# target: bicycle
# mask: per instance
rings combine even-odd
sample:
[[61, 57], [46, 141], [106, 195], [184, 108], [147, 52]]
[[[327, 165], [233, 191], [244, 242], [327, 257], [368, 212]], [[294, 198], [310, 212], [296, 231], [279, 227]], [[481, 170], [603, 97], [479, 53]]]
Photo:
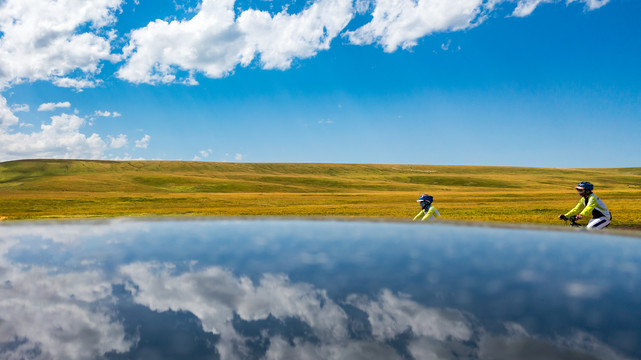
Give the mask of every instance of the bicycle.
[[568, 221], [570, 222], [569, 225], [571, 227], [582, 227], [582, 225], [576, 222], [577, 218], [576, 219], [576, 215], [573, 215], [569, 217], [563, 216], [559, 219], [566, 221], [565, 222], [567, 225]]

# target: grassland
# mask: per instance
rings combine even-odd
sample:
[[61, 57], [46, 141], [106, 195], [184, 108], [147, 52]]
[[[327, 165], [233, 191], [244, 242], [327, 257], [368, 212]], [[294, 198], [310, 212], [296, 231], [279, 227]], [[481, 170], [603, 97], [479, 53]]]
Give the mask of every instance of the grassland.
[[564, 169], [504, 167], [401, 165], [240, 163], [144, 161], [25, 160], [0, 163], [0, 220], [189, 215], [242, 216], [270, 215], [281, 216], [338, 216], [342, 217], [411, 218], [420, 210], [414, 200], [423, 192], [435, 196], [434, 204], [445, 218], [454, 220], [558, 224], [557, 215], [572, 208], [579, 199], [572, 187], [578, 182], [585, 179], [595, 184], [597, 193], [614, 213], [613, 228], [641, 230], [641, 168], [589, 169]]

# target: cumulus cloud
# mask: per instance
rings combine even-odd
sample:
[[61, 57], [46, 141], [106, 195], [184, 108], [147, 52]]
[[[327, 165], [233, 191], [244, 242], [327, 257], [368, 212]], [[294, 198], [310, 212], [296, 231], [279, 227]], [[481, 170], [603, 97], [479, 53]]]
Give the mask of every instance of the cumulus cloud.
[[137, 148], [141, 148], [145, 149], [148, 147], [150, 140], [150, 136], [147, 134], [140, 139], [135, 141], [135, 147]]
[[59, 102], [57, 103], [45, 103], [41, 104], [38, 108], [38, 111], [51, 111], [56, 109], [57, 108], [68, 108], [71, 106], [69, 102]]
[[[117, 61], [119, 57], [111, 54], [111, 41], [115, 33], [101, 33], [100, 29], [113, 24], [116, 20], [115, 14], [123, 0], [70, 0], [64, 1], [42, 0], [5, 0], [0, 3], [0, 67], [0, 90], [10, 85], [28, 81], [44, 80], [53, 82], [60, 86], [80, 88], [95, 86], [96, 81], [89, 78], [99, 72], [101, 61]], [[79, 72], [85, 75], [79, 78], [70, 76]]]
[[[126, 64], [117, 72], [120, 78], [136, 83], [169, 83], [174, 82], [195, 83], [193, 72], [200, 72], [211, 78], [219, 78], [231, 73], [237, 65], [246, 66], [259, 58], [261, 66], [266, 69], [288, 69], [295, 58], [310, 58], [319, 51], [328, 49], [331, 42], [353, 17], [352, 0], [319, 0], [298, 14], [289, 14], [284, 11], [272, 16], [267, 11], [245, 10], [236, 19], [233, 0], [204, 0], [195, 16], [187, 21], [170, 21], [156, 20], [145, 27], [131, 32], [131, 42], [124, 49]], [[189, 73], [181, 78], [177, 77], [178, 70]]]
[[30, 106], [27, 104], [15, 104], [11, 106], [11, 111], [15, 113], [16, 112], [29, 112], [30, 110]]
[[356, 0], [354, 3], [354, 9], [356, 14], [366, 14], [370, 9], [373, 4], [373, 0]]
[[[141, 28], [132, 31], [121, 55], [112, 54], [112, 43], [119, 35], [112, 29], [123, 0], [71, 0], [65, 1], [43, 0], [7, 0], [0, 3], [0, 90], [21, 82], [41, 80], [49, 81], [58, 86], [80, 89], [95, 87], [103, 82], [98, 78], [103, 62], [125, 61], [116, 74], [119, 78], [135, 83], [179, 83], [195, 85], [197, 72], [214, 79], [233, 73], [236, 67], [256, 63], [264, 69], [289, 69], [295, 59], [307, 59], [330, 47], [333, 40], [341, 34], [353, 45], [380, 45], [387, 52], [411, 48], [422, 38], [436, 32], [459, 31], [479, 25], [502, 3], [516, 4], [512, 16], [527, 17], [539, 6], [556, 0], [321, 0], [313, 1], [299, 13], [288, 13], [287, 9], [275, 14], [253, 9], [234, 9], [235, 0], [203, 0], [198, 7], [193, 8], [194, 16], [188, 19], [169, 21], [158, 19]], [[610, 0], [565, 0], [566, 4], [581, 3], [590, 11], [604, 6]], [[343, 31], [355, 15], [370, 15], [371, 21], [351, 31]]]
[[105, 117], [117, 117], [121, 116], [121, 114], [117, 112], [103, 111], [97, 110], [94, 112], [94, 116]]
[[[196, 84], [195, 73], [201, 73], [210, 78], [219, 78], [230, 74], [238, 66], [247, 66], [257, 60], [263, 69], [289, 69], [295, 59], [311, 58], [320, 51], [329, 49], [331, 41], [341, 34], [353, 45], [381, 45], [386, 52], [412, 48], [418, 40], [436, 32], [458, 31], [471, 28], [484, 22], [499, 3], [514, 2], [510, 0], [381, 0], [374, 2], [367, 0], [350, 1], [346, 0], [318, 0], [299, 13], [290, 14], [285, 10], [272, 16], [269, 12], [249, 9], [236, 14], [234, 10], [234, 0], [204, 0], [197, 12], [191, 19], [170, 21], [157, 20], [131, 33], [129, 44], [124, 49], [125, 64], [118, 71], [119, 78], [136, 83], [173, 83]], [[512, 16], [527, 16], [540, 5], [555, 0], [518, 0]], [[371, 21], [352, 31], [343, 31], [354, 16], [371, 13]], [[567, 3], [582, 2], [591, 10], [605, 5], [609, 0], [566, 0]]]
[[15, 116], [12, 110], [8, 107], [6, 99], [2, 96], [0, 96], [0, 131], [18, 123], [19, 119]]
[[374, 9], [371, 21], [358, 29], [344, 33], [352, 44], [363, 45], [378, 43], [383, 46], [385, 52], [392, 52], [399, 48], [407, 49], [416, 45], [418, 39], [435, 32], [442, 31], [455, 31], [465, 29], [474, 26], [484, 20], [484, 14], [493, 9], [495, 1], [471, 0], [460, 0], [456, 1], [444, 0], [378, 0]]
[[110, 140], [110, 145], [109, 147], [113, 149], [118, 149], [123, 147], [127, 145], [128, 139], [127, 141], [127, 136], [123, 134], [120, 134], [119, 136], [115, 138], [111, 136], [107, 136]]
[[[9, 107], [4, 97], [0, 96], [0, 150], [0, 161], [4, 161], [29, 158], [40, 158], [95, 159], [118, 158], [122, 155], [104, 154], [107, 149], [124, 149], [129, 143], [127, 135], [121, 134], [114, 136], [108, 135], [104, 138], [95, 133], [85, 134], [82, 129], [87, 125], [87, 117], [80, 117], [76, 109], [75, 114], [65, 113], [50, 117], [50, 122], [42, 124], [38, 130], [26, 129], [35, 127], [31, 124], [22, 123], [14, 113], [16, 111], [29, 111], [29, 107], [26, 103]], [[38, 111], [49, 111], [59, 108], [70, 108], [70, 102], [60, 102], [58, 103], [46, 103], [39, 106]], [[121, 116], [119, 112], [97, 111], [92, 116], [107, 116], [114, 117]], [[148, 135], [135, 142], [137, 147], [144, 148], [148, 146], [150, 139]], [[126, 154], [125, 158], [131, 159], [131, 155]], [[89, 116], [88, 121], [94, 118]]]
[[99, 135], [95, 133], [87, 136], [79, 131], [86, 121], [77, 115], [63, 114], [57, 116], [53, 116], [50, 123], [41, 125], [40, 131], [29, 133], [11, 133], [0, 128], [0, 141], [3, 145], [0, 149], [0, 160], [8, 160], [26, 158], [84, 158], [95, 159], [100, 158], [107, 147], [105, 143]]
[[554, 0], [522, 0], [518, 2], [517, 6], [511, 15], [518, 17], [523, 17], [528, 16], [542, 3], [548, 3]]
[[205, 150], [201, 150], [198, 155], [195, 155], [192, 161], [199, 161], [210, 156], [212, 154], [213, 150], [211, 149], [207, 149]]
[[97, 86], [102, 83], [102, 80], [96, 79], [89, 79], [59, 78], [55, 78], [51, 80], [56, 86], [66, 88], [72, 88], [79, 92], [86, 88], [93, 88]]
[[239, 162], [243, 160], [244, 159], [244, 155], [240, 153], [231, 154], [226, 152], [223, 161], [226, 162], [231, 161], [231, 160]]
[[[465, 30], [478, 25], [485, 21], [490, 13], [495, 10], [499, 3], [512, 2], [511, 0], [459, 0], [455, 1], [447, 0], [377, 0], [372, 14], [372, 20], [368, 23], [353, 31], [348, 31], [343, 34], [351, 43], [357, 45], [378, 44], [387, 52], [395, 52], [398, 48], [409, 49], [416, 45], [418, 40], [433, 33]], [[530, 15], [539, 5], [556, 0], [518, 0], [512, 16], [524, 17]], [[596, 9], [608, 3], [610, 0], [566, 0], [567, 5], [574, 2], [584, 3], [588, 10]], [[358, 8], [362, 10], [366, 6], [359, 3]]]
[[607, 4], [610, 0], [582, 0], [584, 1], [578, 0], [568, 0], [568, 4], [574, 1], [581, 2], [585, 2], [589, 10], [592, 10], [597, 9]]
[[[520, 0], [512, 14], [512, 16], [521, 17], [529, 16], [540, 4], [547, 3], [552, 3], [556, 0]], [[593, 10], [601, 7], [608, 3], [611, 0], [566, 0], [566, 4], [570, 4], [575, 2], [580, 3], [585, 3], [586, 8], [589, 10]]]

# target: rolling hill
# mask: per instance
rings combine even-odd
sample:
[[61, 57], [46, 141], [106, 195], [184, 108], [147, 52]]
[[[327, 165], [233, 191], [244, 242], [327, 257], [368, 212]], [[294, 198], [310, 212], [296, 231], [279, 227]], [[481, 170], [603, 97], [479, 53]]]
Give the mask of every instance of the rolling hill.
[[342, 164], [242, 163], [185, 162], [181, 161], [99, 161], [77, 160], [20, 160], [0, 163], [0, 218], [11, 219], [85, 218], [98, 217], [168, 215], [217, 215], [232, 216], [259, 215], [411, 218], [419, 209], [414, 200], [423, 192], [435, 196], [434, 204], [445, 218], [457, 220], [544, 223], [559, 223], [555, 216], [573, 207], [579, 199], [572, 188], [580, 181], [585, 180], [595, 184], [595, 191], [614, 213], [613, 227], [641, 229], [641, 168], [583, 169], [560, 169], [512, 167]]

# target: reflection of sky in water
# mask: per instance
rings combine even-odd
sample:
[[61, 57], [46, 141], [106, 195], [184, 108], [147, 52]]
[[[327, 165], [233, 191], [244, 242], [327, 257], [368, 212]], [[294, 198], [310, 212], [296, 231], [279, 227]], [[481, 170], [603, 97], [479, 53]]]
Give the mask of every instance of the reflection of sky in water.
[[19, 223], [0, 226], [0, 359], [211, 359], [283, 359], [641, 359], [641, 308], [641, 242], [637, 239], [570, 232], [555, 232], [413, 224], [282, 220], [158, 221], [117, 220], [105, 222], [53, 223]]

